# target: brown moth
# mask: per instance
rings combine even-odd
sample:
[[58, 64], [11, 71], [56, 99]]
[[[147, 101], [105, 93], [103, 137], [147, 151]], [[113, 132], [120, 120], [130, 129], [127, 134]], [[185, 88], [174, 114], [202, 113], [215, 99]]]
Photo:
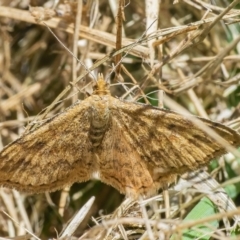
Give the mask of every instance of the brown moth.
[[[107, 84], [101, 75], [92, 95], [84, 100], [76, 103], [61, 113], [47, 121], [35, 130], [25, 134], [4, 148], [0, 153], [0, 185], [22, 191], [36, 193], [59, 190], [76, 182], [86, 181], [97, 175], [100, 180], [116, 188], [122, 193], [132, 197], [148, 194], [174, 181], [177, 175], [197, 169], [208, 164], [210, 160], [225, 153], [225, 148], [187, 118], [175, 112], [147, 105], [137, 103], [122, 101], [111, 96]], [[221, 124], [204, 119], [197, 118], [234, 146], [240, 145], [240, 135], [235, 131]]]

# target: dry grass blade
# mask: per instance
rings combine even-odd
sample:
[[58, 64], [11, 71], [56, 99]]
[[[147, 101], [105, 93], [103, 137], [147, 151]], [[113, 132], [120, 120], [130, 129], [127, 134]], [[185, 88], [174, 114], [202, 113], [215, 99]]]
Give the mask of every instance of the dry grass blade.
[[[122, 41], [123, 23], [124, 19], [125, 21], [124, 13], [125, 1], [123, 0], [119, 0], [118, 5], [118, 9], [116, 19], [117, 32], [116, 33], [116, 50], [117, 50], [121, 49], [122, 45]], [[121, 62], [122, 54], [119, 54], [115, 56], [115, 63], [116, 68], [115, 70], [117, 79], [118, 78], [120, 78], [119, 73], [120, 75], [121, 69]]]
[[[239, 83], [239, 1], [235, 0], [228, 4], [222, 0], [209, 2], [200, 0], [166, 1], [91, 1], [52, 1], [10, 1], [0, 0], [0, 145], [4, 149], [0, 154], [0, 184], [40, 194], [18, 193], [3, 187], [0, 192], [1, 209], [12, 218], [0, 213], [0, 236], [9, 239], [27, 239], [29, 231], [41, 239], [56, 238], [57, 233], [63, 229], [66, 222], [78, 213], [60, 237], [64, 239], [74, 238], [79, 239], [171, 239], [175, 236], [183, 240], [187, 233], [195, 233], [200, 229], [198, 237], [202, 239], [229, 239], [229, 233], [239, 236], [238, 226], [234, 225], [239, 216], [238, 201], [240, 195], [239, 168], [239, 136], [237, 132], [240, 125], [239, 96], [240, 92]], [[173, 188], [184, 183], [178, 176], [184, 173], [202, 167], [214, 178], [209, 181], [206, 176], [195, 176], [194, 189], [189, 187]], [[212, 213], [205, 217], [195, 209], [202, 209], [202, 196], [209, 196], [212, 204], [205, 204], [204, 209]], [[106, 88], [97, 81], [98, 72], [102, 72], [110, 88]], [[62, 189], [66, 184], [70, 192], [52, 192], [45, 195], [40, 192]], [[136, 202], [124, 197], [119, 191], [134, 199], [140, 195], [146, 200]], [[120, 73], [120, 63], [122, 82], [114, 82], [113, 73]], [[96, 181], [86, 181], [94, 177], [112, 186]], [[158, 106], [178, 110], [179, 114]], [[158, 194], [154, 197], [145, 199], [147, 194]], [[86, 205], [93, 205], [82, 215]], [[216, 193], [218, 186], [222, 186], [221, 193]], [[193, 117], [198, 114], [206, 119]], [[228, 151], [234, 154], [221, 155]]]
[[[29, 236], [29, 235], [35, 239], [40, 240], [40, 238], [39, 238], [34, 234], [32, 232], [25, 228], [25, 231], [29, 234], [27, 234], [23, 237]], [[16, 225], [16, 226], [21, 227], [23, 227], [9, 215], [5, 212], [3, 211], [1, 212], [4, 214], [13, 221]], [[21, 237], [20, 238], [21, 240]]]
[[88, 200], [88, 201], [77, 213], [70, 222], [67, 226], [59, 236], [59, 239], [63, 239], [67, 237], [71, 237], [89, 212], [89, 211], [92, 206], [95, 199], [94, 197], [93, 197]]

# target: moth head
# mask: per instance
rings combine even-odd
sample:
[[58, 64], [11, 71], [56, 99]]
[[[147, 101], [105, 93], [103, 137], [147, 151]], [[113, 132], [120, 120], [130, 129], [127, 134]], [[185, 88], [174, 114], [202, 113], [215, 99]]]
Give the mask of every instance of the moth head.
[[98, 81], [97, 79], [96, 84], [93, 89], [93, 94], [98, 95], [109, 95], [110, 93], [109, 89], [109, 85], [105, 79], [104, 79], [102, 74], [99, 74], [98, 77]]

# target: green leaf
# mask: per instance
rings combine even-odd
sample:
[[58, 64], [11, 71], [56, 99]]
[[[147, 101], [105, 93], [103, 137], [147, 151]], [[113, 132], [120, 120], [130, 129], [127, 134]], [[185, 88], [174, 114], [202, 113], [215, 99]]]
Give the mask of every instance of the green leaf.
[[[220, 223], [216, 220], [213, 221], [204, 223], [204, 224], [197, 225], [193, 228], [184, 230], [182, 234], [182, 238], [180, 239], [186, 240], [199, 239], [203, 240], [207, 240], [211, 238], [211, 235], [213, 231], [213, 229], [217, 229]], [[200, 201], [190, 212], [182, 222], [186, 222], [190, 221], [190, 222], [204, 218], [213, 215], [217, 212], [215, 206], [208, 198], [204, 197]], [[173, 235], [170, 240], [174, 240], [179, 239], [179, 235]]]

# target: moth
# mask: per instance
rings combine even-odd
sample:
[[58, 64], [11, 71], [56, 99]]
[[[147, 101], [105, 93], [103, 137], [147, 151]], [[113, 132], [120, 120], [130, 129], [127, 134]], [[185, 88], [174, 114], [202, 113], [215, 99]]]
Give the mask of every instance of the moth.
[[[103, 182], [112, 186], [127, 196], [134, 197], [141, 195], [146, 195], [174, 181], [178, 175], [201, 168], [206, 165], [214, 158], [220, 156], [226, 152], [225, 147], [216, 141], [187, 117], [172, 111], [138, 103], [128, 102], [112, 97], [106, 82], [100, 74], [93, 94], [81, 102], [77, 102], [63, 112], [50, 119], [36, 129], [25, 134], [5, 147], [0, 153], [0, 186], [11, 188], [24, 192], [38, 193], [58, 190], [77, 182], [87, 181], [93, 177], [97, 177]], [[221, 124], [201, 118], [197, 118], [212, 129], [234, 147], [240, 145], [240, 135], [235, 131]]]

